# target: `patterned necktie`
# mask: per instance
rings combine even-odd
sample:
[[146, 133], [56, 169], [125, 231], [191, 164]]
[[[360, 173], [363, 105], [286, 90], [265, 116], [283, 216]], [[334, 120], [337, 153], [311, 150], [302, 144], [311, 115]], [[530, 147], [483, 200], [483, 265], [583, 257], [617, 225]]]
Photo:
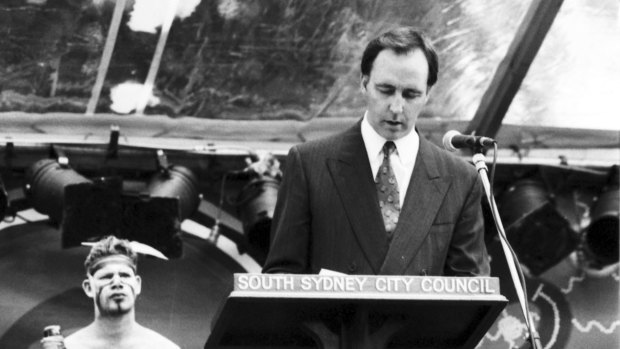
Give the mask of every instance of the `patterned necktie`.
[[386, 231], [389, 239], [390, 239], [398, 221], [400, 211], [399, 194], [398, 184], [395, 177], [393, 170], [390, 164], [390, 155], [395, 151], [396, 147], [393, 141], [387, 141], [383, 147], [383, 161], [375, 179], [379, 202]]

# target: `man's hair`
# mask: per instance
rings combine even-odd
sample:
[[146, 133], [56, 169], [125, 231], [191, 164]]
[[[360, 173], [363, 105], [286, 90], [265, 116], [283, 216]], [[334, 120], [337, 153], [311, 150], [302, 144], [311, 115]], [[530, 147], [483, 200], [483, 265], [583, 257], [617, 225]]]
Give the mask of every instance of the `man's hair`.
[[115, 256], [122, 256], [127, 257], [127, 261], [136, 273], [137, 271], [137, 261], [138, 257], [128, 240], [123, 239], [119, 239], [114, 236], [109, 236], [103, 238], [92, 247], [91, 250], [84, 263], [87, 274], [92, 275], [98, 268], [98, 262], [106, 257]]
[[434, 47], [424, 33], [412, 27], [401, 27], [386, 32], [377, 37], [369, 42], [363, 53], [361, 64], [361, 73], [365, 76], [369, 76], [371, 72], [374, 61], [380, 52], [386, 49], [392, 50], [398, 54], [406, 54], [416, 49], [420, 49], [424, 54], [427, 60], [429, 69], [427, 83], [428, 89], [436, 83], [438, 74], [438, 57]]

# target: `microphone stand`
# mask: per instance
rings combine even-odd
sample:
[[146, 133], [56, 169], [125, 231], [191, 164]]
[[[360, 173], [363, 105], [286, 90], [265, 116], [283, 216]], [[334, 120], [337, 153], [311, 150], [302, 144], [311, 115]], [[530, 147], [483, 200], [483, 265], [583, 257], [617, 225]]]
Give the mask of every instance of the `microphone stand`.
[[[484, 188], [491, 210], [492, 214], [500, 239], [501, 244], [507, 261], [507, 263], [516, 292], [524, 317], [529, 334], [530, 349], [542, 349], [540, 338], [534, 326], [526, 297], [527, 295], [525, 281], [516, 255], [510, 246], [498, 212], [496, 203], [492, 195], [492, 189], [488, 177], [488, 169], [485, 162], [485, 157], [482, 152], [482, 147], [477, 146], [473, 150], [472, 160], [478, 172]], [[498, 153], [496, 148], [495, 153]]]

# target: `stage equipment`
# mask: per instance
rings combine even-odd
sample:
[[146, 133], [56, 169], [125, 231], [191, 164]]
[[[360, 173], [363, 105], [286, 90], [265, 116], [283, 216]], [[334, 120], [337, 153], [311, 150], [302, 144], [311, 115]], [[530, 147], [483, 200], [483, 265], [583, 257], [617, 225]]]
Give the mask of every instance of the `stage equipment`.
[[[240, 171], [231, 171], [225, 174], [222, 180], [222, 186], [220, 200], [220, 210], [224, 202], [225, 184], [227, 179], [245, 180], [246, 182], [238, 194], [236, 201], [232, 203], [237, 209], [238, 216], [242, 223], [244, 236], [252, 250], [251, 254], [257, 262], [263, 263], [269, 250], [270, 240], [270, 230], [282, 174], [279, 161], [270, 153], [254, 154], [252, 158], [246, 158], [247, 167]], [[220, 212], [218, 214], [213, 232], [218, 233]], [[241, 248], [239, 252], [245, 252]]]
[[103, 236], [112, 235], [132, 241], [137, 241], [157, 249], [169, 257], [180, 257], [182, 253], [182, 243], [180, 235], [180, 223], [197, 209], [200, 199], [197, 179], [189, 169], [178, 166], [161, 167], [142, 188], [147, 188], [138, 192], [123, 192], [123, 179], [119, 177], [107, 177], [88, 179], [69, 167], [51, 159], [39, 161], [30, 167], [26, 176], [26, 193], [36, 211], [48, 215], [52, 221], [58, 224], [62, 233], [62, 247], [78, 246], [83, 242], [99, 240]]
[[464, 135], [459, 132], [455, 130], [451, 130], [446, 133], [442, 139], [442, 143], [445, 149], [449, 151], [454, 152], [458, 150], [463, 148], [474, 149], [484, 149], [492, 146], [497, 142], [493, 139], [488, 137], [469, 135]]
[[179, 166], [173, 166], [167, 169], [159, 171], [153, 175], [148, 185], [148, 191], [151, 197], [161, 197], [176, 198], [179, 203], [179, 209], [178, 216], [181, 221], [185, 219], [195, 212], [200, 202], [201, 198], [198, 187], [198, 180], [191, 170], [185, 167]]
[[269, 249], [270, 239], [270, 230], [278, 193], [280, 180], [269, 176], [260, 175], [248, 182], [241, 191], [237, 200], [238, 210], [243, 226], [244, 233], [249, 243], [257, 248], [263, 253], [265, 257]]
[[122, 237], [127, 239], [144, 243], [155, 248], [168, 257], [175, 258], [182, 256], [181, 222], [196, 210], [201, 199], [198, 188], [198, 182], [191, 170], [180, 166], [171, 166], [160, 170], [153, 175], [148, 183], [146, 191], [138, 193], [124, 193], [122, 200], [123, 205], [122, 222]]
[[8, 194], [4, 185], [4, 183], [1, 177], [0, 178], [0, 222], [5, 217], [8, 207], [8, 202], [9, 202], [8, 198]]
[[482, 153], [483, 149], [476, 149], [472, 157], [472, 161], [475, 166], [482, 184], [491, 212], [496, 229], [498, 233], [498, 237], [514, 288], [525, 322], [525, 327], [528, 333], [527, 340], [532, 349], [542, 349], [540, 337], [535, 327], [533, 318], [529, 307], [529, 303], [526, 298], [528, 294], [523, 271], [517, 255], [510, 244], [497, 206], [494, 198], [493, 181], [497, 156], [497, 144], [495, 144], [493, 155], [493, 169], [489, 180], [485, 157]]
[[551, 198], [545, 187], [544, 183], [535, 179], [523, 179], [512, 184], [502, 196], [499, 206], [499, 211], [506, 228], [507, 236], [519, 259], [530, 271], [534, 275], [539, 275], [569, 255], [577, 246], [580, 237], [570, 226], [569, 221], [557, 211]]
[[604, 189], [592, 206], [591, 211], [591, 221], [582, 238], [582, 247], [585, 253], [585, 257], [591, 262], [593, 267], [603, 267], [619, 262], [619, 228], [620, 222], [619, 218], [620, 214], [619, 210], [620, 192], [618, 186], [611, 186]]
[[108, 235], [117, 235], [119, 232], [121, 212], [121, 203], [120, 198], [122, 187], [122, 180], [116, 177], [88, 179], [71, 169], [68, 164], [62, 165], [55, 160], [45, 159], [35, 163], [27, 171], [25, 193], [32, 203], [34, 209], [41, 213], [48, 215], [52, 221], [58, 224], [62, 233], [62, 247], [78, 246], [82, 242]]

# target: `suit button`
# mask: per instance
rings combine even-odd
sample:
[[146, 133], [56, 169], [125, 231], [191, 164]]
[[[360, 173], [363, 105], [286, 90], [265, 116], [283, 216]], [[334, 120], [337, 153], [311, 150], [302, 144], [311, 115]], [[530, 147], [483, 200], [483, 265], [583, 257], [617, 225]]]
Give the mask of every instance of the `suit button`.
[[355, 272], [357, 270], [357, 266], [356, 262], [353, 262], [349, 264], [348, 269], [349, 272]]

